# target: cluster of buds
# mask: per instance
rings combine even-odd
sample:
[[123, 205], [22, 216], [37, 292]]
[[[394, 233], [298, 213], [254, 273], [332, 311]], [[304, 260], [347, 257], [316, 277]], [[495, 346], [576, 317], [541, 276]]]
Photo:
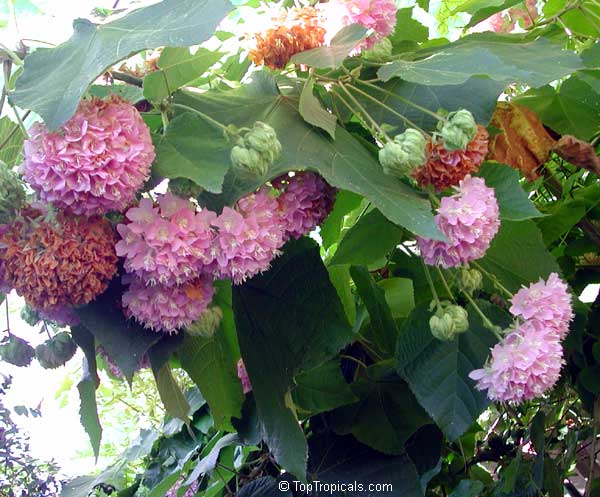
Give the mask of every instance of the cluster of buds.
[[426, 141], [422, 133], [415, 129], [410, 128], [402, 133], [395, 136], [393, 140], [387, 143], [379, 152], [379, 160], [385, 173], [393, 176], [402, 177], [409, 174], [415, 168], [422, 165], [426, 159], [425, 149], [426, 145]]
[[262, 176], [266, 175], [270, 168], [280, 156], [282, 148], [275, 131], [271, 126], [260, 121], [256, 121], [251, 129], [238, 138], [236, 145], [232, 148], [231, 155], [231, 162], [235, 167], [248, 172], [256, 176]]
[[19, 210], [25, 204], [25, 193], [22, 182], [17, 174], [8, 166], [0, 161], [0, 224], [9, 223], [14, 219]]
[[24, 367], [29, 365], [35, 355], [34, 349], [25, 340], [13, 335], [8, 335], [0, 344], [0, 359], [18, 367]]
[[468, 312], [462, 307], [446, 301], [440, 303], [434, 315], [430, 318], [429, 323], [432, 334], [436, 339], [444, 341], [451, 341], [459, 334], [466, 332], [469, 326], [468, 317]]
[[440, 124], [440, 133], [445, 149], [449, 151], [466, 150], [467, 146], [473, 139], [477, 131], [477, 124], [471, 112], [465, 109], [461, 109], [448, 114], [445, 121]]
[[46, 369], [54, 369], [62, 366], [73, 357], [76, 351], [77, 347], [68, 332], [60, 332], [35, 348], [35, 355], [40, 365]]

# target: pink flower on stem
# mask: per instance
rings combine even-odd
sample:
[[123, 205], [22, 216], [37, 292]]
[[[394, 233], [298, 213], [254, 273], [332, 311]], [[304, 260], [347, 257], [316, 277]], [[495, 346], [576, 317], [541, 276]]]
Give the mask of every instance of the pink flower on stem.
[[41, 200], [80, 215], [102, 214], [112, 210], [123, 210], [134, 198], [136, 193], [148, 178], [155, 153], [149, 130], [135, 107], [119, 97], [113, 96], [105, 100], [96, 98], [81, 101], [75, 115], [56, 132], [50, 132], [41, 124], [34, 124], [29, 131], [31, 138], [25, 141], [24, 148], [25, 159], [20, 169], [25, 179], [37, 193]]
[[460, 182], [456, 195], [442, 198], [441, 205], [435, 218], [436, 224], [449, 240], [441, 241], [417, 237], [417, 242], [423, 258], [428, 265], [438, 265], [446, 268], [460, 266], [483, 257], [498, 231], [500, 225], [498, 204], [493, 189], [486, 186], [483, 178], [475, 178], [468, 175]]
[[537, 322], [540, 328], [557, 334], [559, 339], [563, 339], [568, 332], [570, 322], [573, 318], [571, 299], [567, 285], [556, 273], [552, 273], [545, 282], [541, 280], [520, 290], [512, 297], [510, 310], [512, 314], [525, 320]]

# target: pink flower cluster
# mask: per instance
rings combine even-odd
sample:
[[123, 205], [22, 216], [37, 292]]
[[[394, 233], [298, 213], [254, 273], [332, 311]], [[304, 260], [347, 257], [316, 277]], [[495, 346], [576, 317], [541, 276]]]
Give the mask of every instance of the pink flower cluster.
[[149, 129], [134, 106], [117, 96], [113, 96], [105, 100], [95, 98], [81, 102], [74, 116], [57, 132], [50, 132], [41, 124], [34, 125], [29, 130], [31, 137], [24, 145], [25, 160], [20, 169], [24, 177], [43, 201], [52, 203], [75, 214], [93, 215], [105, 213], [112, 210], [122, 210], [134, 199], [135, 195], [149, 176], [151, 164], [155, 156]]
[[525, 319], [508, 333], [505, 338], [492, 349], [491, 360], [485, 368], [472, 371], [469, 376], [477, 382], [477, 389], [486, 390], [491, 400], [520, 402], [538, 397], [553, 387], [558, 380], [563, 362], [563, 353], [561, 341], [566, 335], [573, 316], [571, 301], [567, 286], [556, 273], [552, 273], [546, 282], [540, 281], [522, 289], [513, 296], [510, 311], [515, 317]]
[[325, 220], [333, 206], [336, 190], [328, 184], [318, 175], [309, 172], [299, 173], [292, 177], [282, 176], [274, 181], [274, 186], [284, 190], [278, 198], [280, 217], [285, 233], [284, 237], [286, 241], [291, 237], [297, 239], [314, 229]]
[[139, 206], [129, 209], [125, 214], [130, 223], [117, 225], [117, 230], [122, 239], [116, 244], [116, 252], [118, 256], [125, 257], [125, 270], [136, 275], [145, 283], [151, 285], [159, 284], [169, 286], [181, 284], [196, 278], [197, 274], [205, 272], [205, 266], [210, 266], [214, 260], [211, 251], [215, 234], [211, 226], [217, 215], [207, 209], [196, 213], [196, 207], [189, 201], [168, 193], [159, 198], [157, 208], [151, 199], [145, 198], [140, 201]]
[[[182, 475], [164, 495], [166, 497], [177, 497], [179, 493], [179, 490], [185, 479], [185, 475]], [[197, 494], [199, 486], [199, 481], [197, 480], [190, 484], [185, 493], [180, 497], [195, 497]]]
[[451, 196], [442, 198], [440, 207], [435, 218], [436, 224], [448, 239], [448, 242], [417, 237], [417, 242], [423, 258], [428, 265], [439, 265], [445, 268], [460, 266], [483, 257], [488, 249], [500, 226], [498, 205], [493, 189], [486, 186], [484, 180], [467, 175], [460, 183], [457, 193]]
[[353, 24], [359, 24], [375, 32], [362, 43], [368, 48], [372, 48], [377, 43], [394, 32], [397, 23], [396, 14], [398, 9], [394, 0], [332, 0], [323, 4], [318, 4], [324, 14], [327, 33], [335, 35], [338, 30], [345, 26]]
[[252, 384], [248, 375], [243, 359], [240, 358], [237, 364], [237, 375], [241, 382], [244, 395], [252, 391], [253, 389]]
[[299, 173], [292, 177], [280, 178], [272, 183], [281, 190], [278, 197], [266, 186], [239, 200], [234, 208], [225, 207], [220, 215], [207, 209], [197, 210], [194, 204], [170, 193], [160, 196], [156, 205], [151, 199], [142, 199], [139, 204], [125, 212], [128, 222], [116, 226], [121, 239], [116, 246], [117, 255], [125, 258], [124, 269], [136, 278], [122, 297], [126, 315], [134, 317], [147, 328], [172, 332], [197, 320], [210, 303], [213, 291], [202, 290], [199, 298], [193, 298], [185, 285], [209, 285], [213, 278], [230, 278], [237, 285], [267, 269], [289, 237], [298, 238], [314, 229], [327, 215], [332, 208], [335, 190], [315, 173]]
[[162, 285], [147, 286], [139, 279], [135, 278], [131, 282], [129, 288], [122, 294], [122, 301], [124, 308], [124, 312], [127, 317], [133, 317], [145, 327], [155, 331], [161, 331], [172, 333], [191, 324], [199, 318], [202, 313], [211, 303], [214, 292], [211, 279], [203, 276], [183, 285], [170, 287]]

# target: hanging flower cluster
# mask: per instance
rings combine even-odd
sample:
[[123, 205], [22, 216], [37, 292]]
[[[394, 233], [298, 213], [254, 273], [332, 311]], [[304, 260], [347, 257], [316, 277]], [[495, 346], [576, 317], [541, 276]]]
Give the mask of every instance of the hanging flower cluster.
[[274, 180], [274, 186], [283, 190], [278, 199], [278, 208], [284, 231], [284, 239], [287, 240], [291, 237], [297, 239], [311, 231], [325, 220], [334, 205], [336, 190], [327, 183], [322, 177], [310, 172], [303, 172], [290, 177], [286, 175]]
[[237, 364], [237, 375], [241, 382], [244, 395], [252, 391], [253, 389], [252, 384], [248, 375], [243, 359], [240, 358]]
[[110, 223], [103, 218], [95, 217], [90, 218], [71, 216], [59, 213], [55, 221], [48, 220], [38, 211], [30, 209], [8, 227], [0, 239], [0, 256], [4, 262], [4, 276], [10, 285], [33, 307], [41, 310], [52, 309], [58, 306], [74, 306], [88, 303], [105, 290], [117, 269], [117, 259], [114, 247], [116, 240]]
[[135, 194], [149, 177], [150, 167], [155, 155], [149, 130], [134, 106], [117, 96], [112, 96], [105, 100], [95, 98], [81, 102], [74, 116], [56, 132], [49, 132], [42, 124], [35, 124], [29, 130], [31, 137], [24, 145], [25, 160], [20, 169], [25, 179], [37, 193], [42, 201], [53, 203], [55, 207], [65, 209], [75, 214], [82, 215], [102, 214], [112, 210], [123, 210], [134, 198]]
[[320, 46], [324, 43], [326, 31], [321, 25], [318, 11], [312, 7], [304, 7], [302, 8], [294, 8], [283, 11], [280, 17], [272, 21], [273, 26], [263, 33], [255, 35], [256, 45], [249, 53], [249, 59], [257, 65], [265, 65], [272, 69], [281, 69], [285, 67], [293, 55]]
[[538, 397], [553, 387], [558, 380], [563, 362], [563, 352], [561, 342], [568, 332], [569, 324], [573, 317], [571, 298], [566, 285], [556, 273], [552, 273], [546, 282], [540, 281], [522, 289], [513, 296], [510, 311], [515, 317], [525, 319], [507, 332], [505, 338], [492, 349], [491, 359], [486, 367], [471, 372], [470, 377], [477, 382], [477, 389], [486, 390], [488, 396], [491, 400], [520, 402]]
[[234, 207], [225, 207], [220, 215], [207, 209], [197, 210], [193, 203], [169, 193], [160, 196], [156, 205], [151, 199], [142, 199], [139, 204], [126, 212], [127, 223], [117, 225], [121, 239], [116, 245], [117, 254], [125, 259], [123, 268], [135, 277], [123, 297], [124, 313], [135, 318], [146, 327], [158, 331], [173, 332], [198, 320], [210, 304], [213, 293], [211, 282], [213, 278], [227, 278], [238, 284], [268, 269], [284, 244], [292, 236], [297, 238], [311, 231], [326, 217], [332, 207], [335, 190], [315, 173], [299, 173], [292, 177], [280, 178], [272, 183], [280, 190], [279, 197], [266, 186], [240, 199]]
[[414, 175], [420, 186], [424, 188], [431, 184], [438, 191], [457, 185], [467, 175], [478, 171], [488, 151], [488, 134], [484, 127], [478, 125], [474, 138], [466, 145], [466, 149], [447, 150], [443, 142], [434, 140], [429, 142], [426, 147], [427, 159], [423, 165], [415, 170]]
[[448, 242], [417, 237], [417, 242], [423, 258], [428, 265], [438, 265], [446, 268], [460, 266], [483, 257], [500, 226], [498, 205], [493, 189], [486, 186], [483, 178], [475, 178], [468, 175], [461, 181], [456, 194], [442, 198], [435, 220], [442, 233], [447, 236]]

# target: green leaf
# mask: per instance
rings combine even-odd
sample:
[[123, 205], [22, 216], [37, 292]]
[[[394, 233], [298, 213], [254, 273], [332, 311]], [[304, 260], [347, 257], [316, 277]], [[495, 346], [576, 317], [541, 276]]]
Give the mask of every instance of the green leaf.
[[584, 200], [580, 198], [573, 198], [565, 201], [561, 201], [554, 205], [548, 216], [539, 220], [537, 224], [542, 233], [544, 244], [549, 245], [559, 239], [573, 228], [586, 214], [586, 204]]
[[150, 353], [150, 359], [154, 376], [160, 397], [168, 414], [187, 423], [189, 419], [190, 411], [190, 406], [173, 376], [168, 362], [163, 364], [159, 369], [155, 368], [153, 361], [153, 355]]
[[351, 385], [352, 392], [360, 398], [359, 402], [336, 410], [333, 417], [334, 429], [340, 435], [352, 434], [361, 442], [383, 453], [396, 455], [404, 453], [404, 444], [420, 427], [431, 423], [431, 419], [422, 408], [404, 380], [397, 376], [393, 370], [393, 360], [386, 363], [377, 363], [369, 367], [365, 372], [365, 377], [360, 378]]
[[0, 119], [0, 143], [5, 143], [0, 152], [0, 160], [7, 164], [9, 166], [14, 166], [18, 164], [23, 147], [24, 138], [22, 133], [19, 129], [18, 124], [12, 121], [8, 116], [5, 116]]
[[77, 310], [82, 324], [97, 340], [104, 348], [109, 356], [113, 359], [130, 384], [144, 354], [156, 343], [161, 339], [161, 335], [145, 329], [132, 319], [126, 319], [121, 310], [115, 307], [115, 302], [120, 300], [121, 287], [114, 285], [101, 296], [91, 303]]
[[528, 90], [514, 101], [529, 108], [538, 114], [543, 123], [561, 135], [570, 134], [587, 141], [591, 140], [600, 127], [600, 94], [587, 83], [582, 80], [582, 75], [576, 74], [564, 82], [556, 89], [550, 85], [537, 89]]
[[[272, 77], [263, 71], [253, 75], [253, 83], [231, 91], [212, 91], [196, 96], [182, 91], [176, 98], [176, 102], [195, 108], [222, 123], [249, 127], [257, 120], [265, 122], [275, 129], [283, 148], [282, 157], [269, 172], [268, 177], [254, 178], [243, 177], [230, 169], [223, 187], [223, 195], [215, 196], [207, 194], [202, 196], [202, 201], [216, 209], [232, 204], [241, 197], [253, 191], [267, 180], [274, 178], [290, 170], [311, 170], [319, 173], [333, 186], [360, 194], [373, 203], [390, 220], [422, 236], [437, 239], [444, 238], [433, 220], [430, 203], [426, 198], [399, 180], [385, 175], [379, 163], [363, 145], [341, 127], [337, 129], [335, 142], [306, 123], [299, 114], [293, 100], [280, 94]], [[211, 153], [210, 149], [202, 152], [206, 161], [223, 162], [223, 154]]]
[[[449, 109], [467, 108], [473, 115], [476, 121], [483, 125], [487, 125], [495, 109], [498, 97], [505, 87], [505, 83], [485, 78], [474, 77], [459, 85], [429, 86], [409, 82], [396, 78], [384, 83], [377, 82], [376, 86], [383, 89], [386, 93], [369, 86], [357, 84], [364, 91], [380, 102], [401, 114], [418, 126], [427, 130], [436, 129], [438, 120], [406, 103], [407, 99], [416, 104], [435, 112], [439, 109]], [[405, 129], [405, 122], [399, 117], [372, 100], [357, 94], [356, 96], [372, 117], [378, 122], [385, 123], [396, 127], [395, 133], [398, 133]]]
[[449, 497], [478, 497], [484, 488], [484, 484], [480, 481], [476, 480], [461, 480], [459, 484], [452, 492]]
[[546, 278], [551, 272], [560, 272], [554, 257], [548, 252], [544, 244], [539, 230], [533, 221], [528, 220], [519, 222], [511, 221], [503, 221], [498, 233], [492, 242], [484, 258], [476, 262], [489, 272], [495, 275], [504, 286], [511, 292], [516, 292], [522, 285], [526, 285], [541, 278]]
[[81, 423], [89, 437], [96, 460], [99, 455], [100, 444], [102, 435], [102, 429], [98, 415], [95, 392], [96, 390], [96, 383], [92, 377], [87, 373], [77, 386], [80, 397], [80, 407], [79, 411]]
[[321, 225], [319, 233], [322, 239], [322, 246], [327, 249], [332, 245], [338, 241], [343, 225], [345, 216], [349, 214], [360, 206], [362, 201], [362, 197], [349, 191], [339, 191], [336, 195], [335, 203], [333, 209], [325, 221]]
[[293, 377], [301, 371], [315, 367], [336, 354], [351, 338], [352, 334], [339, 299], [321, 259], [318, 246], [310, 238], [289, 242], [284, 248], [284, 254], [274, 261], [271, 270], [233, 289], [233, 304], [240, 348], [252, 385], [264, 439], [280, 465], [300, 479], [304, 479], [306, 470], [306, 441], [295, 414], [290, 405], [289, 392], [293, 384]]
[[295, 64], [304, 64], [308, 66], [320, 69], [329, 68], [336, 68], [340, 66], [346, 57], [355, 49], [358, 44], [366, 35], [367, 29], [358, 24], [352, 24], [341, 29], [333, 38], [329, 46], [325, 46], [319, 47], [296, 54], [289, 60]]
[[384, 290], [386, 302], [391, 310], [394, 319], [407, 317], [415, 306], [413, 283], [413, 279], [405, 278], [393, 277], [379, 281], [378, 286]]
[[119, 461], [113, 464], [96, 476], [79, 476], [69, 481], [62, 484], [60, 497], [88, 497], [97, 485], [102, 483], [119, 487], [123, 483], [122, 475], [126, 461]]
[[237, 497], [292, 497], [292, 491], [279, 488], [277, 479], [269, 476], [256, 479], [250, 482], [243, 487], [237, 495]]
[[339, 243], [336, 251], [330, 262], [330, 265], [347, 264], [361, 264], [368, 265], [383, 258], [396, 247], [402, 238], [404, 230], [390, 221], [376, 208], [361, 217], [355, 225], [347, 231], [345, 235]]
[[166, 178], [176, 178], [180, 177], [189, 179], [210, 192], [221, 193], [224, 178], [229, 168], [230, 162], [229, 156], [232, 146], [225, 138], [222, 131], [216, 128], [195, 114], [187, 112], [174, 118], [168, 125], [166, 133], [158, 138], [156, 145], [156, 157], [153, 167], [153, 174]]
[[336, 265], [327, 268], [330, 280], [337, 292], [345, 311], [347, 317], [350, 324], [353, 325], [356, 319], [356, 308], [354, 295], [350, 286], [350, 274], [348, 265]]
[[[465, 432], [489, 403], [485, 393], [474, 389], [474, 382], [467, 377], [470, 372], [483, 366], [489, 354], [489, 350], [497, 341], [495, 335], [484, 326], [478, 314], [471, 307], [467, 308], [469, 315], [469, 329], [451, 341], [440, 341], [432, 336], [429, 326], [429, 319], [432, 314], [427, 305], [422, 305], [415, 308], [405, 323], [401, 331], [397, 350], [398, 372], [407, 381], [418, 400], [440, 428], [451, 441], [455, 440]], [[506, 326], [510, 320], [506, 312], [486, 302], [480, 301], [479, 306], [492, 322]]]
[[468, 0], [455, 9], [453, 13], [460, 12], [467, 12], [472, 14], [472, 16], [465, 28], [469, 28], [474, 26], [493, 15], [518, 4], [523, 0]]
[[193, 470], [189, 475], [185, 483], [186, 485], [190, 485], [200, 477], [208, 473], [212, 473], [216, 466], [222, 449], [229, 446], [242, 444], [242, 442], [237, 433], [229, 433], [218, 440], [209, 452], [199, 460]]
[[110, 95], [117, 95], [134, 104], [144, 99], [143, 93], [141, 88], [127, 84], [115, 84], [111, 85], [92, 85], [89, 89], [89, 95], [104, 99]]
[[166, 47], [162, 52], [158, 61], [158, 66], [161, 70], [148, 74], [143, 80], [143, 93], [145, 98], [153, 102], [159, 102], [165, 99], [176, 90], [195, 80], [203, 74], [222, 57], [223, 53], [212, 51], [205, 48], [200, 48], [192, 55], [188, 47]]
[[74, 341], [83, 351], [87, 362], [87, 371], [91, 379], [97, 387], [100, 381], [97, 372], [95, 341], [95, 340], [93, 335], [83, 326], [73, 326], [71, 329], [71, 334]]
[[526, 193], [519, 184], [519, 174], [517, 170], [505, 165], [485, 162], [477, 175], [483, 177], [487, 186], [493, 188], [500, 208], [500, 215], [502, 219], [517, 221], [543, 216], [528, 198]]
[[403, 41], [426, 42], [429, 36], [429, 31], [427, 27], [423, 25], [412, 17], [414, 7], [408, 7], [406, 8], [398, 9], [396, 16], [396, 28], [393, 34], [389, 38], [393, 45], [396, 45]]
[[217, 429], [232, 429], [231, 422], [231, 417], [239, 417], [243, 400], [242, 388], [236, 370], [236, 360], [234, 354], [226, 340], [222, 326], [210, 338], [185, 336], [182, 346], [178, 353], [183, 368], [197, 385], [208, 403]]
[[202, 43], [213, 34], [218, 24], [232, 7], [228, 0], [164, 0], [159, 3], [137, 10], [126, 16], [106, 24], [98, 25], [84, 19], [74, 20], [74, 34], [68, 41], [52, 49], [38, 49], [26, 58], [24, 71], [17, 81], [16, 90], [11, 93], [11, 101], [23, 108], [30, 109], [41, 115], [49, 129], [55, 129], [71, 117], [89, 84], [113, 64], [139, 51], [160, 46], [188, 46]]
[[335, 139], [335, 135], [337, 119], [335, 115], [325, 110], [319, 100], [313, 95], [314, 79], [309, 77], [304, 86], [300, 97], [299, 106], [299, 112], [305, 121], [310, 124], [324, 130], [330, 135], [332, 139]]
[[338, 407], [355, 402], [359, 399], [352, 391], [349, 384], [345, 381], [340, 368], [340, 364], [338, 359], [334, 359], [314, 368], [301, 373], [295, 377], [296, 386], [292, 393], [292, 397], [296, 405], [302, 409], [309, 412], [313, 415], [332, 410]]
[[515, 43], [513, 38], [487, 34], [482, 35], [477, 34], [466, 37], [437, 51], [423, 59], [413, 61], [397, 60], [380, 68], [377, 75], [385, 82], [396, 76], [410, 82], [427, 85], [461, 84], [473, 76], [484, 76], [506, 83], [521, 82], [535, 87], [543, 85], [572, 73], [582, 67], [581, 61], [575, 53], [563, 50], [558, 46], [543, 38], [528, 42]]
[[[341, 483], [361, 485], [363, 489], [367, 489], [369, 484], [382, 484], [391, 485], [392, 491], [382, 491], [383, 495], [387, 494], [408, 497], [423, 497], [424, 493], [421, 487], [419, 475], [412, 461], [406, 454], [393, 456], [386, 455], [358, 442], [351, 436], [342, 437], [327, 433], [311, 437], [309, 444], [310, 451], [309, 462], [309, 472], [311, 480], [337, 484]], [[352, 497], [361, 497], [368, 494], [355, 488], [346, 493]]]
[[390, 309], [385, 298], [385, 291], [376, 285], [372, 277], [364, 266], [351, 266], [350, 272], [358, 293], [363, 301], [369, 313], [372, 333], [376, 344], [380, 351], [384, 353], [388, 357], [393, 356], [398, 335], [398, 329], [394, 320]]

